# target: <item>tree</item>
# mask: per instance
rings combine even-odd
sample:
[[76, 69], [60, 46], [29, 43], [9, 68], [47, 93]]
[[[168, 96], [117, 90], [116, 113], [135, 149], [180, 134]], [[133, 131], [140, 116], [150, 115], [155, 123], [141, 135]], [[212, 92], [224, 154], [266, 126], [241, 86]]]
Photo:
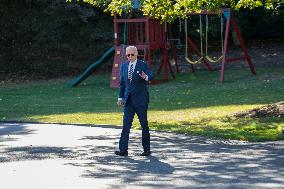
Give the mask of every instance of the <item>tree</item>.
[[275, 9], [279, 8], [283, 0], [139, 0], [78, 0], [66, 0], [69, 2], [85, 2], [90, 4], [94, 6], [103, 8], [107, 12], [108, 12], [112, 15], [116, 14], [120, 15], [123, 13], [130, 13], [133, 9], [133, 4], [140, 4], [139, 10], [143, 12], [144, 15], [155, 18], [170, 22], [174, 20], [178, 17], [186, 18], [188, 12], [198, 12], [205, 9], [210, 11], [214, 10], [218, 10], [221, 8], [228, 7], [234, 10], [245, 9], [253, 9], [262, 6], [264, 6], [269, 9]]

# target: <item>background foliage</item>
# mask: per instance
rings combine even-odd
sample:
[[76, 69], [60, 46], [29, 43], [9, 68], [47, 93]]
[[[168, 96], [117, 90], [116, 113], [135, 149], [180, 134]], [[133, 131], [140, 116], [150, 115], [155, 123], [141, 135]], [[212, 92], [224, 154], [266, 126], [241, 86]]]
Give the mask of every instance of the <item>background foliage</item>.
[[234, 9], [232, 10], [248, 9], [252, 9], [263, 6], [268, 9], [278, 9], [284, 1], [282, 0], [66, 0], [69, 2], [85, 2], [97, 7], [102, 7], [106, 12], [110, 12], [112, 15], [117, 14], [127, 13], [131, 12], [133, 8], [136, 9], [140, 9], [144, 14], [144, 15], [160, 19], [167, 21], [173, 21], [179, 17], [185, 18], [189, 12], [198, 12], [201, 10], [217, 10], [224, 7]]
[[[115, 0], [111, 1], [107, 0], [85, 0], [66, 2], [66, 0], [0, 0], [0, 80], [2, 75], [12, 74], [37, 75], [49, 77], [74, 74], [80, 72], [92, 61], [100, 57], [104, 51], [113, 46], [113, 26], [111, 14], [106, 14], [103, 10], [112, 11], [110, 10], [127, 11], [125, 5], [132, 5], [130, 0]], [[265, 8], [270, 5], [260, 6], [258, 1], [242, 1], [243, 5], [238, 7], [236, 3], [241, 1], [229, 1], [215, 0], [206, 5], [212, 8], [220, 5], [224, 6], [230, 2], [238, 9], [237, 17], [244, 36], [248, 39], [282, 38], [284, 35], [284, 13], [283, 8], [273, 1], [275, 6], [270, 9]], [[163, 0], [155, 1], [143, 0], [144, 9], [148, 9], [149, 14], [160, 18], [163, 12], [168, 15], [172, 13], [166, 11], [166, 7], [171, 8], [174, 1]], [[211, 22], [210, 35], [210, 40], [219, 35], [219, 22], [217, 20]], [[189, 10], [191, 6], [199, 7], [203, 4], [193, 4], [201, 1], [194, 0], [188, 1], [175, 1], [180, 3], [179, 6], [184, 5]], [[107, 71], [111, 68], [111, 64], [99, 70]], [[198, 28], [198, 18], [197, 21], [192, 23], [194, 27]], [[124, 9], [119, 9], [119, 7], [124, 7]], [[240, 7], [250, 7], [245, 9]], [[152, 8], [156, 6], [157, 10]], [[249, 8], [255, 8], [251, 11]], [[185, 4], [191, 2], [192, 4]]]
[[0, 21], [1, 25], [0, 34], [0, 68], [1, 72], [26, 72], [46, 75], [57, 74], [68, 74], [87, 67], [87, 61], [92, 58], [96, 59], [108, 48], [112, 45], [113, 31], [112, 18], [101, 11], [100, 9], [91, 7], [83, 3], [77, 4], [68, 4], [63, 0], [6, 0], [1, 1], [0, 10], [1, 14]]

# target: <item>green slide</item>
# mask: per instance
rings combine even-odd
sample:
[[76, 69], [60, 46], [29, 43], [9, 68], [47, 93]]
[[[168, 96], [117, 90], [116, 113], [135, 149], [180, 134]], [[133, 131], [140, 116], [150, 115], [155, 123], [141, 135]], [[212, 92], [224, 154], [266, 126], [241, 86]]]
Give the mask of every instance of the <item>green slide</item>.
[[108, 57], [113, 56], [115, 51], [115, 49], [116, 48], [112, 47], [110, 49], [106, 51], [102, 57], [97, 61], [88, 66], [87, 68], [81, 75], [69, 82], [69, 84], [71, 87], [75, 87], [81, 82], [91, 75], [99, 66], [104, 64], [105, 62], [104, 60]]

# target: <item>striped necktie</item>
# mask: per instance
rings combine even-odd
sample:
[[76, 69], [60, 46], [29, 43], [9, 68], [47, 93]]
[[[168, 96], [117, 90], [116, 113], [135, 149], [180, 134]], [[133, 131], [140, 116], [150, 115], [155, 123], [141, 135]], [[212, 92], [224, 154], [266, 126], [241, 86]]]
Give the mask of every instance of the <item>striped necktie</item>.
[[134, 67], [132, 62], [128, 73], [128, 77], [130, 84], [132, 81], [133, 74], [134, 70], [133, 67]]

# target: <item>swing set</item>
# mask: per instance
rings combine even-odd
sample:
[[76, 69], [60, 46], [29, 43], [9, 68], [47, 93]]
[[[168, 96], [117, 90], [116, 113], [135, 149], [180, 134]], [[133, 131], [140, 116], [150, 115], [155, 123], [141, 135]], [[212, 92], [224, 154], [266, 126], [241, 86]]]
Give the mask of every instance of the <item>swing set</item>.
[[[194, 73], [194, 65], [204, 63], [208, 68], [211, 72], [213, 70], [209, 63], [217, 64], [221, 63], [220, 83], [224, 81], [225, 64], [229, 62], [233, 62], [242, 60], [246, 60], [252, 73], [252, 74], [256, 75], [255, 69], [250, 56], [244, 42], [238, 27], [234, 18], [233, 18], [230, 8], [222, 9], [219, 13], [215, 12], [202, 11], [199, 13], [191, 13], [188, 15], [199, 15], [199, 20], [200, 48], [200, 52], [197, 47], [192, 40], [188, 35], [188, 22], [186, 18], [185, 21], [185, 60], [190, 64]], [[208, 40], [209, 26], [208, 15], [216, 15], [220, 14], [220, 26], [221, 48], [221, 56], [216, 59], [210, 57], [208, 53]], [[236, 34], [236, 36], [240, 44], [241, 49], [243, 53], [243, 55], [239, 57], [232, 58], [228, 58], [228, 41], [230, 28], [231, 24], [233, 30]], [[206, 15], [206, 21], [205, 42], [205, 55], [203, 49], [203, 32], [202, 15]], [[195, 60], [192, 60], [188, 55], [190, 53], [190, 47], [192, 50], [199, 57]], [[223, 16], [226, 19], [225, 38], [223, 37], [224, 29], [224, 21]]]

